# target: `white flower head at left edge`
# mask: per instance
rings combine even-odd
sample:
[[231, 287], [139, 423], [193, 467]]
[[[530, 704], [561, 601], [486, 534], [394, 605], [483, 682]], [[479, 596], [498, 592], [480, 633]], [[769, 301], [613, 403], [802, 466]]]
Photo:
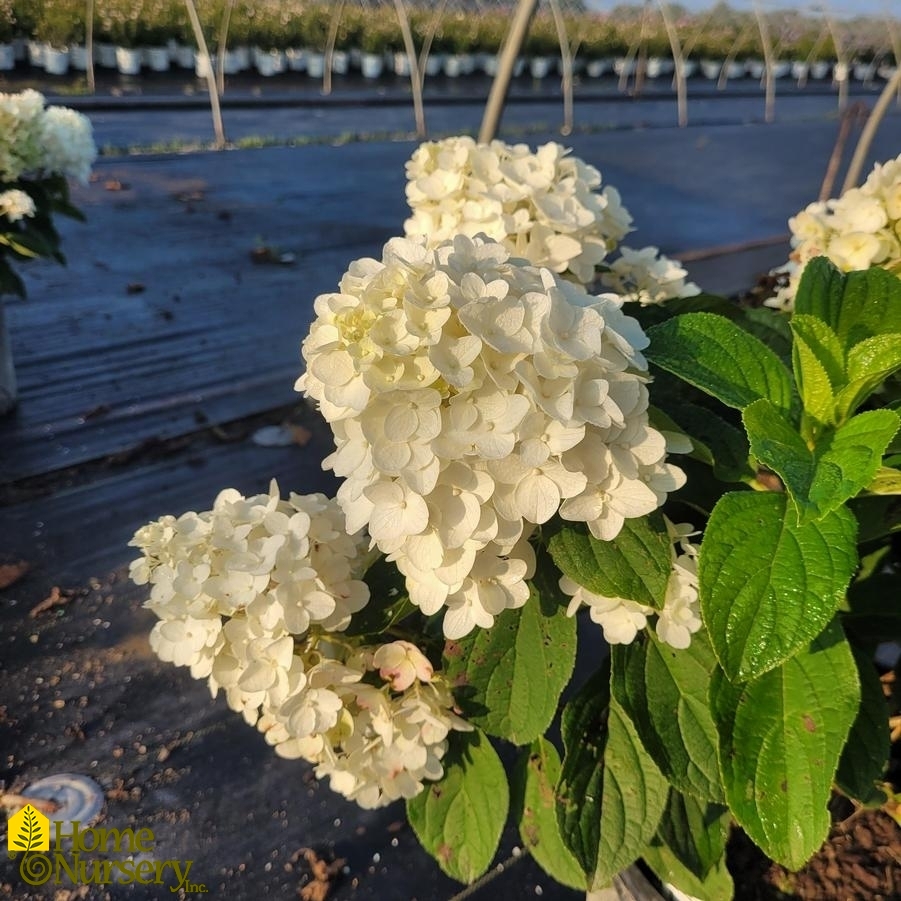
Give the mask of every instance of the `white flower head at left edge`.
[[528, 538], [533, 530], [559, 512], [564, 519], [586, 522], [593, 535], [603, 541], [617, 536], [625, 520], [652, 512], [685, 481], [682, 471], [666, 462], [667, 438], [648, 424], [647, 364], [641, 352], [649, 341], [636, 321], [622, 313], [622, 299], [609, 294], [594, 297], [550, 272], [513, 258], [504, 246], [483, 236], [460, 236], [430, 248], [423, 239], [394, 239], [385, 246], [382, 260], [365, 259], [353, 262], [336, 292], [315, 299], [316, 318], [302, 348], [307, 367], [297, 386], [317, 402], [334, 433], [336, 449], [323, 464], [344, 479], [337, 496], [351, 533], [366, 527], [373, 542], [403, 573], [411, 600], [428, 615], [444, 610], [444, 633], [457, 639], [477, 627], [489, 628], [499, 613], [526, 604], [535, 560]]

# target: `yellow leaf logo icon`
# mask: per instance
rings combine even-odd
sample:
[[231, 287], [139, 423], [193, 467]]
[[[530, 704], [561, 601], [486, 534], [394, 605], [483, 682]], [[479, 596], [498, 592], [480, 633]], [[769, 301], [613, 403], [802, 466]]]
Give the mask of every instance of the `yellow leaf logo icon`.
[[50, 821], [46, 816], [29, 804], [8, 819], [8, 832], [7, 843], [9, 852], [48, 851], [50, 844]]

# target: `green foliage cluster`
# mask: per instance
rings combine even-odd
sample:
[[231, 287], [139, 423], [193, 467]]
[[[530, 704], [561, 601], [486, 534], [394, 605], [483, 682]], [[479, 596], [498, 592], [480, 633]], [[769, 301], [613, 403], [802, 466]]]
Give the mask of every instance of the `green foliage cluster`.
[[[535, 537], [538, 562], [527, 605], [500, 614], [493, 628], [442, 644], [439, 627], [432, 634], [432, 657], [453, 684], [460, 711], [476, 731], [453, 735], [443, 778], [408, 803], [409, 820], [421, 842], [449, 876], [471, 883], [490, 867], [508, 817], [518, 825], [522, 842], [552, 878], [579, 890], [608, 886], [618, 872], [641, 857], [662, 879], [701, 899], [727, 899], [733, 891], [725, 860], [728, 833], [735, 823], [773, 860], [797, 870], [819, 849], [830, 828], [829, 800], [837, 790], [863, 805], [880, 805], [889, 751], [888, 711], [874, 662], [876, 642], [901, 640], [901, 563], [892, 537], [901, 529], [901, 382], [901, 280], [880, 269], [843, 274], [822, 258], [808, 265], [791, 318], [769, 309], [745, 309], [707, 294], [640, 311], [649, 335], [655, 425], [689, 435], [694, 449], [684, 464], [689, 482], [656, 514], [629, 521], [614, 541], [599, 542], [580, 525], [554, 520]], [[597, 594], [630, 599], [659, 611], [664, 606], [672, 554], [662, 512], [676, 522], [688, 518], [703, 528], [698, 575], [703, 627], [684, 651], [665, 644], [650, 630], [604, 655], [598, 633], [582, 635], [582, 657], [604, 661], [581, 685], [572, 686], [578, 631], [557, 584], [561, 573]], [[382, 616], [369, 625], [394, 629], [410, 612], [400, 591]], [[520, 749], [509, 777], [491, 741]]]

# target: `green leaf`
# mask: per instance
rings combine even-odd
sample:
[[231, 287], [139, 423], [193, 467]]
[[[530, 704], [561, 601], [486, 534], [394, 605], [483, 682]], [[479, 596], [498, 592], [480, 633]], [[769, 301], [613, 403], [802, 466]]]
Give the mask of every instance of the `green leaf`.
[[890, 467], [883, 466], [878, 468], [875, 475], [870, 483], [866, 486], [866, 490], [872, 494], [891, 495], [897, 495], [901, 494], [901, 470]]
[[667, 800], [668, 783], [642, 745], [629, 718], [609, 693], [609, 670], [605, 665], [563, 709], [562, 731], [566, 752], [557, 788], [558, 818], [564, 840], [589, 878], [589, 888], [593, 889], [609, 885], [617, 873], [637, 860], [656, 831]]
[[566, 526], [550, 539], [549, 551], [557, 567], [569, 578], [593, 592], [606, 597], [618, 597], [628, 599], [659, 609], [663, 607], [672, 564], [671, 545], [661, 515], [655, 514], [650, 516], [626, 520], [618, 536], [611, 541], [600, 541], [580, 527]]
[[656, 835], [698, 879], [703, 880], [714, 867], [724, 859], [731, 818], [728, 808], [718, 804], [703, 803], [672, 789]]
[[863, 804], [878, 806], [885, 800], [885, 794], [877, 787], [883, 780], [890, 753], [890, 739], [888, 723], [889, 712], [880, 678], [871, 653], [851, 647], [857, 668], [861, 689], [861, 702], [839, 761], [836, 781], [843, 792]]
[[871, 337], [891, 333], [901, 333], [901, 282], [896, 276], [878, 267], [871, 267], [866, 270], [843, 274], [825, 258], [818, 258], [807, 263], [795, 299], [795, 315], [808, 313], [821, 320], [831, 327], [846, 350]]
[[819, 516], [837, 507], [866, 488], [872, 481], [878, 469], [885, 449], [901, 425], [898, 414], [888, 410], [875, 410], [859, 414], [846, 421], [833, 433], [823, 436], [826, 440], [817, 445], [815, 452], [815, 467], [809, 494], [809, 498], [813, 508]]
[[783, 411], [790, 409], [792, 401], [792, 384], [790, 375], [775, 353], [760, 341], [724, 317], [706, 313], [695, 313], [679, 316], [651, 328], [648, 333], [651, 343], [646, 353], [652, 363], [717, 398], [728, 406], [741, 409], [760, 398], [766, 398]]
[[860, 525], [858, 539], [861, 544], [884, 539], [893, 533], [901, 530], [901, 499], [891, 495], [861, 495], [848, 501], [848, 505]]
[[712, 411], [695, 404], [678, 402], [674, 405], [668, 405], [668, 411], [679, 428], [689, 435], [695, 447], [692, 457], [712, 466], [715, 476], [722, 481], [740, 482], [752, 480], [754, 473], [749, 464], [749, 449], [747, 440], [740, 430]]
[[840, 508], [817, 521], [799, 525], [784, 493], [734, 492], [724, 495], [714, 509], [704, 534], [699, 560], [700, 607], [717, 659], [731, 680], [751, 679], [779, 665], [809, 643], [829, 622], [843, 600], [846, 589], [857, 564], [856, 523], [848, 509]]
[[862, 341], [849, 350], [847, 361], [847, 384], [837, 395], [835, 403], [836, 409], [836, 421], [841, 421], [846, 418], [890, 376], [901, 369], [901, 334], [889, 334], [872, 337]]
[[738, 308], [742, 315], [735, 320], [738, 325], [756, 337], [773, 350], [786, 367], [792, 367], [792, 349], [793, 341], [789, 318], [780, 311], [765, 307], [751, 308]]
[[[805, 415], [820, 427], [834, 423], [835, 389], [845, 383], [843, 350], [837, 336], [824, 322], [811, 316], [795, 314], [790, 322], [794, 337], [793, 348], [793, 368]], [[817, 430], [813, 428], [809, 437], [815, 435]]]
[[738, 823], [769, 857], [793, 870], [801, 867], [826, 839], [830, 826], [828, 804], [838, 760], [857, 711], [860, 695], [856, 664], [840, 627], [834, 622], [806, 649], [754, 681], [741, 685], [732, 684], [720, 670], [715, 673], [711, 685], [711, 700], [720, 736], [720, 759], [728, 802]]
[[812, 453], [796, 428], [768, 401], [762, 399], [748, 406], [742, 413], [743, 422], [750, 441], [750, 450], [754, 457], [779, 475], [800, 512], [806, 512], [810, 506], [808, 495], [814, 467]]
[[898, 415], [890, 410], [869, 411], [853, 417], [834, 430], [824, 431], [812, 453], [797, 432], [769, 402], [761, 400], [749, 406], [742, 415], [751, 443], [751, 452], [763, 463], [779, 474], [798, 509], [799, 521], [804, 522], [824, 516], [867, 487], [875, 476], [886, 448], [901, 425]]
[[614, 695], [634, 724], [643, 744], [672, 785], [680, 791], [691, 794], [702, 800], [723, 801], [724, 797], [716, 756], [717, 734], [707, 698], [711, 675], [716, 668], [716, 661], [705, 632], [693, 635], [691, 645], [685, 650], [675, 650], [649, 633], [647, 641], [638, 641], [611, 649], [612, 668], [611, 687]]
[[422, 793], [407, 801], [408, 819], [419, 841], [447, 875], [464, 883], [471, 883], [487, 870], [496, 852], [509, 809], [509, 790], [504, 768], [486, 736], [477, 730], [469, 733], [454, 733], [448, 752], [443, 762], [445, 774], [441, 781], [428, 783]]
[[547, 729], [556, 713], [560, 696], [573, 671], [576, 651], [576, 621], [560, 603], [560, 592], [555, 585], [547, 584], [539, 597], [533, 586], [529, 600], [522, 608], [506, 610], [498, 616], [491, 629], [478, 629], [465, 638], [447, 643], [445, 649], [445, 671], [466, 719], [493, 735], [520, 745], [529, 744]]
[[734, 897], [734, 885], [724, 857], [713, 867], [705, 879], [701, 880], [685, 867], [674, 853], [659, 840], [655, 840], [642, 854], [646, 863], [663, 883], [674, 886], [687, 895], [700, 901], [723, 901]]
[[854, 641], [871, 645], [871, 649], [882, 642], [901, 641], [901, 604], [886, 604], [886, 599], [901, 597], [901, 576], [894, 572], [879, 571], [863, 579], [859, 577], [848, 587], [848, 610], [842, 616], [844, 626]]
[[512, 775], [513, 800], [512, 805], [514, 819], [519, 823], [519, 832], [525, 849], [531, 854], [542, 869], [558, 882], [569, 887], [583, 891], [587, 888], [585, 876], [575, 858], [563, 842], [557, 818], [555, 789], [561, 769], [559, 757], [553, 745], [543, 737], [537, 739], [519, 759]]

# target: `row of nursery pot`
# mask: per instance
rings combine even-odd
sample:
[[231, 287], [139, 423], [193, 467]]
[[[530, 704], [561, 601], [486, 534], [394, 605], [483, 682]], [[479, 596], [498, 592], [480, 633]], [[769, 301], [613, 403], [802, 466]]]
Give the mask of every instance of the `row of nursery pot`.
[[[364, 7], [303, 0], [196, 0], [210, 54], [218, 52], [220, 40], [226, 47], [258, 47], [285, 52], [298, 47], [324, 51], [331, 40], [335, 49], [349, 54], [358, 51], [375, 57], [404, 51], [405, 43], [393, 3]], [[781, 59], [798, 61], [798, 65], [829, 64], [840, 56], [852, 63], [877, 65], [892, 58], [889, 35], [882, 23], [862, 17], [843, 25], [840, 55], [834, 41], [818, 20], [790, 10], [770, 14], [767, 18], [775, 52]], [[195, 47], [194, 37], [183, 0], [95, 0], [92, 20], [93, 42], [127, 49], [158, 48], [174, 43]], [[407, 4], [410, 28], [418, 53], [426, 44], [434, 53], [452, 57], [494, 58], [502, 44], [509, 28], [509, 12], [485, 5], [477, 11], [440, 9], [424, 2]], [[628, 57], [639, 49], [648, 58], [669, 59], [672, 46], [660, 16], [642, 20], [640, 9], [618, 8], [616, 16], [593, 13], [568, 13], [561, 24], [577, 58], [592, 62]], [[88, 3], [84, 0], [0, 0], [0, 45], [19, 38], [61, 49], [86, 45]], [[694, 60], [735, 59], [743, 63], [763, 57], [763, 49], [752, 14], [722, 8], [713, 22], [706, 16], [683, 15], [673, 24], [683, 55]], [[525, 58], [555, 58], [561, 53], [558, 26], [550, 12], [543, 9], [532, 20], [524, 49]]]
[[[94, 65], [128, 75], [138, 75], [141, 71], [164, 72], [171, 68], [194, 69], [198, 77], [205, 77], [211, 62], [214, 69], [218, 66], [218, 54], [208, 55], [197, 52], [193, 46], [170, 40], [163, 46], [131, 48], [98, 41], [93, 47]], [[253, 70], [265, 77], [290, 72], [306, 72], [310, 77], [321, 78], [325, 70], [325, 52], [309, 48], [265, 49], [240, 45], [226, 50], [223, 65], [225, 74], [232, 75]], [[8, 44], [0, 44], [0, 71], [12, 71], [20, 61], [53, 75], [65, 75], [69, 70], [86, 71], [88, 62], [88, 50], [83, 44], [60, 48], [33, 40], [15, 39]], [[798, 61], [778, 60], [773, 63], [773, 74], [776, 79], [823, 80], [831, 76], [836, 80], [872, 81], [877, 77], [888, 80], [895, 71], [894, 66], [872, 62], [849, 65], [833, 61]], [[387, 73], [405, 77], [410, 75], [409, 56], [403, 51], [370, 52], [352, 48], [333, 50], [331, 57], [331, 71], [339, 75], [358, 70], [366, 79], [376, 79]], [[589, 78], [599, 78], [605, 75], [632, 76], [641, 72], [650, 79], [671, 77], [677, 69], [674, 60], [667, 56], [638, 57], [622, 56], [587, 60], [576, 57], [573, 70]], [[498, 55], [489, 53], [459, 54], [431, 53], [426, 59], [425, 74], [430, 77], [440, 75], [455, 77], [480, 73], [492, 77], [497, 73]], [[687, 78], [698, 76], [711, 80], [721, 79], [764, 78], [767, 64], [762, 60], [731, 61], [687, 58], [681, 62], [681, 73]], [[519, 57], [514, 72], [517, 77], [526, 74], [538, 79], [563, 73], [563, 63], [559, 56]]]
[[[160, 46], [126, 47], [99, 40], [93, 44], [93, 64], [127, 75], [137, 75], [143, 70], [162, 73], [173, 67], [195, 70], [198, 77], [205, 77], [210, 58], [196, 51], [192, 44], [170, 39]], [[230, 75], [252, 70], [265, 77], [288, 72], [304, 72], [317, 79], [324, 74], [326, 54], [321, 50], [303, 46], [280, 49], [236, 44], [225, 51], [224, 72]], [[0, 44], [0, 71], [11, 71], [21, 62], [52, 75], [65, 75], [69, 70], [86, 71], [89, 56], [83, 43], [61, 48], [35, 40], [16, 39]], [[872, 81], [877, 77], [888, 80], [897, 68], [886, 61], [857, 62], [851, 65], [833, 60], [776, 60], [773, 64], [773, 77], [820, 81], [832, 76], [836, 80]], [[592, 79], [606, 75], [633, 76], [641, 72], [650, 79], [672, 77], [677, 66], [670, 55], [643, 57], [629, 55], [594, 58], [574, 57], [574, 71]], [[365, 78], [374, 79], [386, 73], [407, 76], [411, 73], [408, 55], [402, 51], [369, 51], [356, 47], [332, 50], [331, 69], [337, 75], [359, 70]], [[697, 76], [712, 80], [722, 79], [764, 78], [767, 64], [761, 59], [734, 60], [683, 58], [680, 69], [685, 78]], [[497, 73], [498, 55], [494, 53], [432, 53], [426, 57], [425, 74], [430, 77], [443, 74], [449, 77], [482, 73], [492, 77]], [[514, 72], [518, 76], [526, 73], [537, 79], [564, 73], [559, 53], [518, 58]], [[212, 54], [214, 68], [219, 54]]]

